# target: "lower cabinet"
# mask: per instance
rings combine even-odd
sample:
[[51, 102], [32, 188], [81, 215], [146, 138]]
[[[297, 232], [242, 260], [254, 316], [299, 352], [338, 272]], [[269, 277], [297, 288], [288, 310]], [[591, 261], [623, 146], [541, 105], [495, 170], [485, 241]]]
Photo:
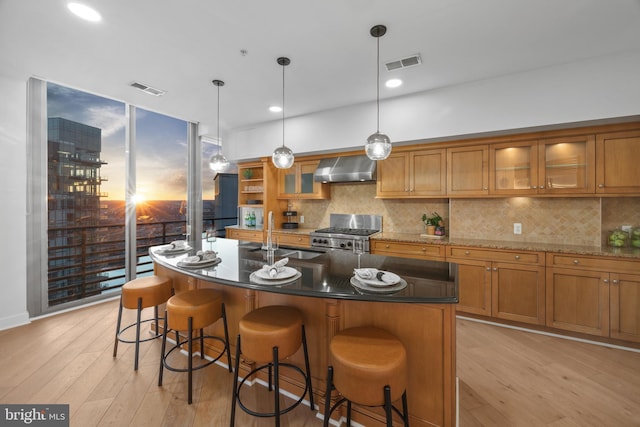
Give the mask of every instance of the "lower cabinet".
[[457, 307], [458, 311], [532, 324], [545, 325], [545, 277], [544, 254], [540, 252], [532, 252], [492, 250], [450, 246], [447, 260], [458, 264], [459, 303]]
[[287, 233], [273, 232], [272, 235], [273, 242], [278, 244], [280, 246], [290, 246], [303, 248], [307, 248], [311, 247], [310, 235], [306, 234]]
[[546, 300], [547, 326], [565, 330], [636, 342], [640, 342], [640, 268], [640, 261], [629, 259], [607, 259], [600, 257], [571, 256], [566, 254], [547, 253], [547, 296]]
[[249, 241], [261, 243], [263, 242], [263, 234], [262, 230], [257, 230], [243, 229], [232, 227], [228, 227], [226, 230], [226, 237], [230, 239]]
[[444, 245], [401, 242], [395, 242], [372, 239], [370, 243], [371, 247], [370, 250], [372, 254], [392, 256], [408, 258], [421, 259], [437, 261], [444, 261], [446, 254]]

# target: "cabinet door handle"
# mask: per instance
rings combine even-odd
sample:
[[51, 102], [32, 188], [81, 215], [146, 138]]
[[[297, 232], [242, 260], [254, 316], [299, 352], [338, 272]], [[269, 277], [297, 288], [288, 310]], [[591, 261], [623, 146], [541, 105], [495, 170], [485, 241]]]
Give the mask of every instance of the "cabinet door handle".
[[420, 249], [424, 252], [426, 252], [427, 248], [426, 250], [426, 247], [424, 247]]
[[490, 267], [486, 267], [486, 271], [491, 271], [491, 268]]
[[483, 187], [483, 191], [487, 191], [489, 189], [487, 187]]
[[604, 184], [599, 184], [598, 187], [600, 188], [604, 188]]
[[497, 267], [493, 267], [493, 271], [497, 271], [499, 269]]
[[614, 284], [619, 284], [619, 281], [615, 279], [611, 282]]
[[465, 255], [469, 255], [471, 253], [469, 251], [465, 251]]
[[537, 186], [535, 185], [532, 186], [533, 189], [537, 189]]
[[519, 260], [520, 258], [519, 254], [518, 256], [517, 254], [515, 257], [516, 260]]
[[573, 262], [573, 264], [577, 265], [579, 264], [579, 260], [578, 259], [574, 259]]
[[607, 279], [603, 279], [604, 284], [605, 283], [609, 283], [609, 280]]
[[391, 248], [390, 247], [390, 245], [386, 244], [385, 247], [387, 249]]
[[544, 189], [545, 187], [546, 186], [542, 185], [541, 184], [540, 189]]

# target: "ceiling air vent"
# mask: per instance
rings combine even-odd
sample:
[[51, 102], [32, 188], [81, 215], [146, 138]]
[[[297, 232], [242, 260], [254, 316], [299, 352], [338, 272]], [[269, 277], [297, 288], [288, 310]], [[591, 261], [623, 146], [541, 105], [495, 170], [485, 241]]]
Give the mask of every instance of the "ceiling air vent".
[[129, 85], [131, 86], [140, 90], [141, 90], [146, 93], [155, 96], [160, 96], [165, 95], [166, 91], [154, 88], [145, 84], [138, 82], [134, 81]]
[[418, 65], [422, 63], [420, 54], [416, 54], [411, 56], [400, 59], [395, 60], [385, 63], [387, 71], [392, 71], [398, 69], [406, 68]]

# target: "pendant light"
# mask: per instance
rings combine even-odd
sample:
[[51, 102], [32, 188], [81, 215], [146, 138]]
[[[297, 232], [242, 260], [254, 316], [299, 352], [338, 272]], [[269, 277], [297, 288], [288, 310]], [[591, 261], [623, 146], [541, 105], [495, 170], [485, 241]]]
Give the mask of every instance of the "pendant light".
[[283, 142], [282, 146], [275, 149], [272, 156], [273, 165], [280, 169], [288, 169], [294, 164], [294, 155], [291, 149], [285, 146], [285, 94], [285, 74], [284, 70], [286, 66], [290, 64], [290, 59], [285, 57], [279, 57], [276, 62], [282, 66], [282, 134]]
[[377, 129], [375, 133], [369, 136], [365, 145], [365, 152], [369, 159], [376, 160], [384, 160], [390, 155], [392, 147], [389, 137], [379, 131], [380, 104], [379, 100], [380, 98], [379, 91], [380, 67], [379, 40], [386, 32], [386, 26], [382, 25], [376, 25], [370, 29], [370, 34], [377, 39], [377, 84], [376, 82], [377, 94], [376, 102], [377, 108]]
[[216, 154], [209, 158], [209, 163], [210, 169], [219, 172], [225, 169], [229, 164], [229, 162], [224, 156], [221, 152], [222, 144], [219, 131], [220, 127], [220, 87], [225, 85], [224, 81], [218, 80], [213, 80], [212, 82], [217, 88], [217, 134], [218, 150]]

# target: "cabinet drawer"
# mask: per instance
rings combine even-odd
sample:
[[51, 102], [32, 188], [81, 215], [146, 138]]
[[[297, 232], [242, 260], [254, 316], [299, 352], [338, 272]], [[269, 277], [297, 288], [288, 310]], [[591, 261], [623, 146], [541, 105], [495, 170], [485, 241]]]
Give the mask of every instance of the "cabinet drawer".
[[567, 254], [547, 253], [547, 264], [550, 266], [570, 268], [576, 268], [612, 272], [624, 272], [637, 273], [640, 269], [640, 261], [629, 259], [616, 259], [605, 257], [589, 257]]
[[273, 233], [273, 238], [276, 243], [281, 246], [307, 247], [311, 247], [310, 240], [310, 236], [308, 235], [295, 234], [283, 233]]
[[520, 251], [504, 251], [498, 250], [480, 249], [469, 247], [449, 247], [447, 256], [455, 258], [477, 259], [491, 261], [514, 262], [518, 263], [537, 264], [544, 265], [544, 253], [540, 252]]
[[371, 245], [371, 252], [375, 254], [422, 259], [444, 259], [445, 255], [445, 245], [416, 244], [410, 243], [380, 241], [372, 240]]
[[227, 237], [231, 239], [242, 240], [257, 242], [263, 242], [263, 234], [261, 230], [246, 230], [231, 228], [227, 228]]

